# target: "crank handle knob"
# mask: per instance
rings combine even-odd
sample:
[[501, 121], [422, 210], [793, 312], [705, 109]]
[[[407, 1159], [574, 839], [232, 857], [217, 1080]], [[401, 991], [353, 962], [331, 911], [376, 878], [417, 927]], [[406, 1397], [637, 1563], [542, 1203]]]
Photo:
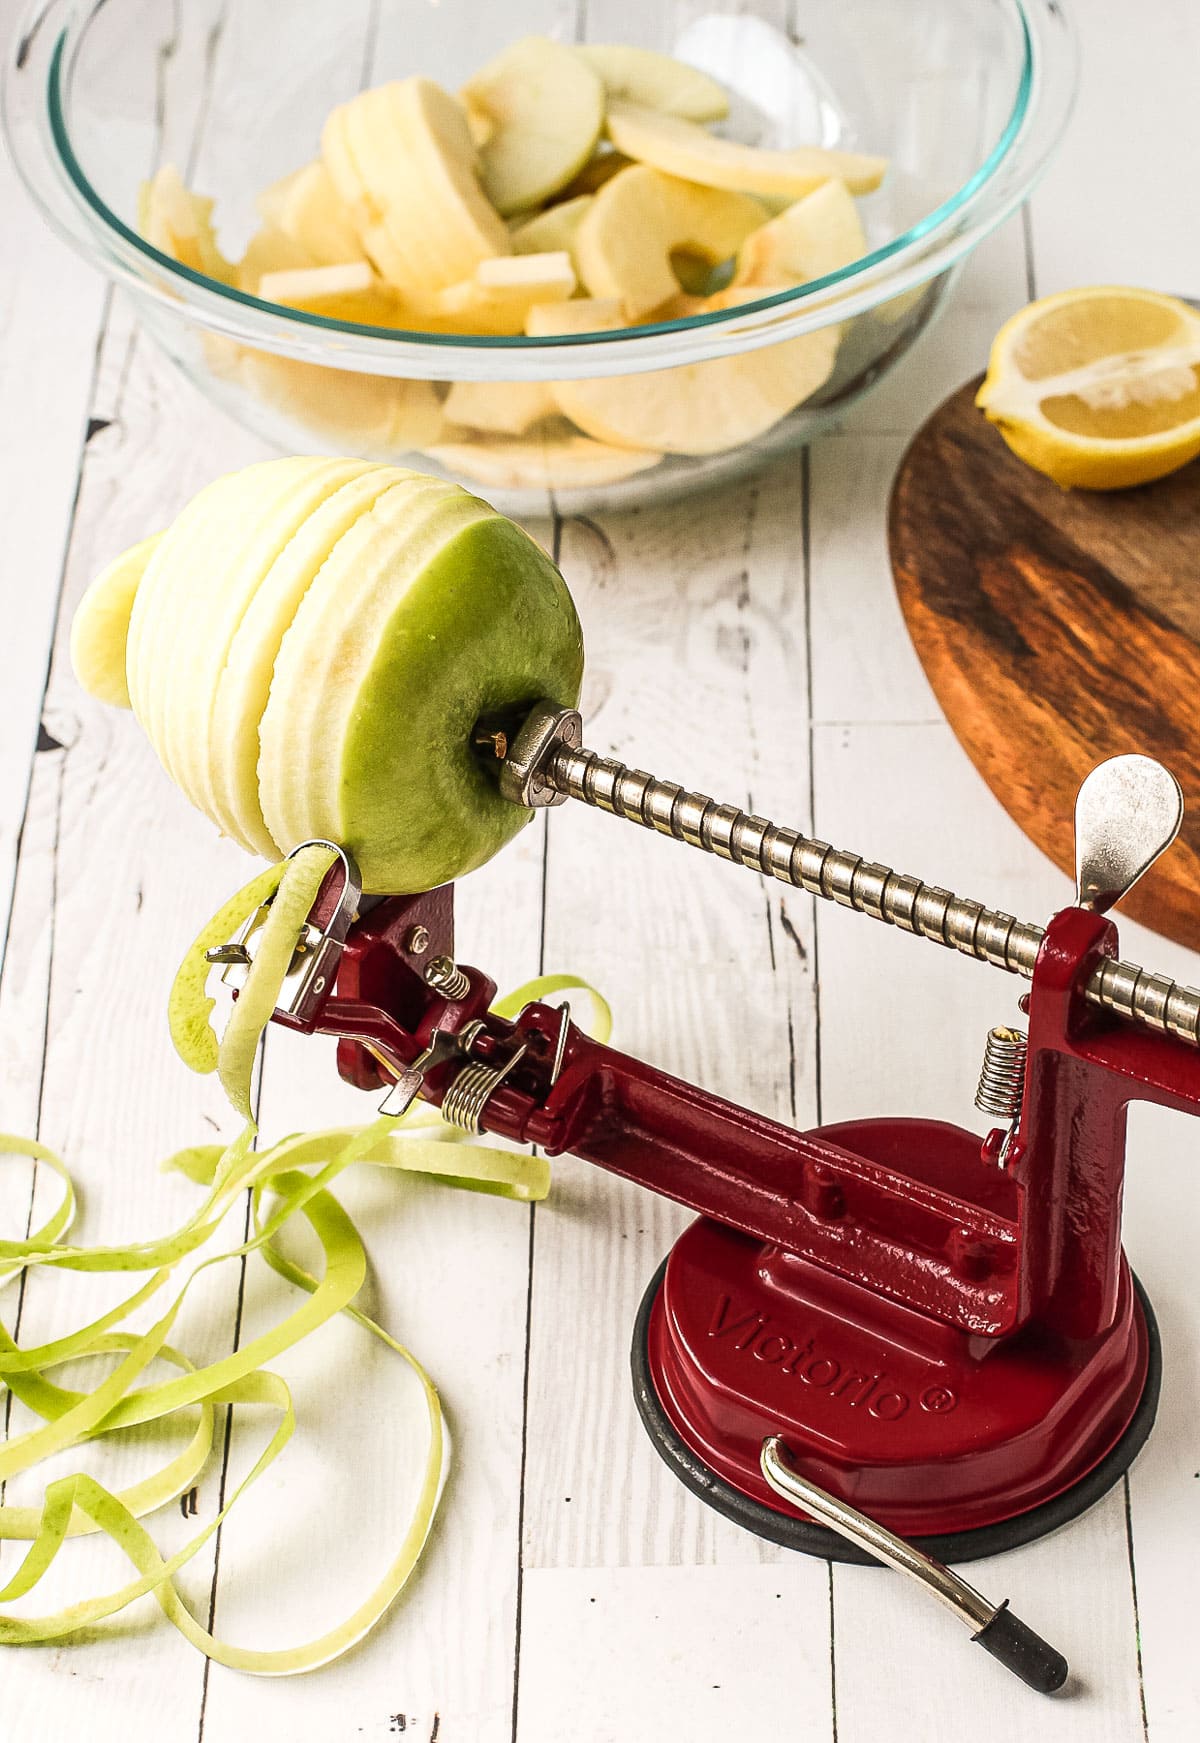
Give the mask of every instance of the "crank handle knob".
[[1056, 1693], [1067, 1680], [1069, 1669], [1066, 1659], [1009, 1610], [1007, 1599], [996, 1607], [953, 1571], [868, 1516], [818, 1486], [798, 1470], [781, 1437], [772, 1435], [763, 1442], [760, 1458], [761, 1471], [770, 1488], [782, 1498], [858, 1546], [877, 1561], [909, 1576], [972, 1629], [971, 1638], [1030, 1687], [1043, 1694]]
[[1030, 1687], [1042, 1694], [1053, 1694], [1063, 1687], [1069, 1674], [1069, 1667], [1064, 1656], [1014, 1614], [1005, 1599], [987, 1623], [972, 1636], [973, 1640]]

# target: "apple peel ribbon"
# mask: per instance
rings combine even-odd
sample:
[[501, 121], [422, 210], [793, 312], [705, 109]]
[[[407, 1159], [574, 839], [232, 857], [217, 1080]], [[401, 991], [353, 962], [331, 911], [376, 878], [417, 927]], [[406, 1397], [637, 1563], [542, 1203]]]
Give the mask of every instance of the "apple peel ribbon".
[[[59, 1157], [36, 1140], [0, 1134], [0, 1154], [28, 1158], [62, 1180], [62, 1198], [43, 1225], [23, 1240], [0, 1240], [0, 1285], [47, 1267], [87, 1272], [150, 1273], [133, 1293], [88, 1324], [40, 1345], [21, 1348], [0, 1323], [0, 1382], [42, 1422], [0, 1445], [0, 1483], [80, 1443], [191, 1408], [199, 1414], [189, 1443], [153, 1474], [116, 1493], [82, 1470], [47, 1483], [40, 1507], [0, 1503], [0, 1539], [26, 1540], [30, 1547], [0, 1592], [3, 1606], [33, 1591], [68, 1538], [103, 1532], [125, 1553], [137, 1576], [120, 1588], [36, 1617], [0, 1612], [0, 1645], [29, 1645], [70, 1637], [152, 1593], [167, 1618], [202, 1654], [228, 1667], [261, 1675], [292, 1675], [331, 1662], [363, 1638], [387, 1611], [419, 1563], [449, 1469], [448, 1437], [436, 1386], [415, 1355], [354, 1304], [368, 1272], [364, 1241], [329, 1185], [355, 1163], [422, 1173], [450, 1186], [531, 1203], [547, 1195], [551, 1175], [545, 1158], [472, 1143], [429, 1107], [351, 1127], [295, 1134], [259, 1150], [250, 1110], [253, 1063], [307, 915], [331, 861], [328, 850], [313, 847], [258, 875], [220, 909], [188, 950], [172, 988], [169, 1013], [174, 1045], [192, 1069], [217, 1073], [246, 1124], [230, 1145], [189, 1146], [163, 1163], [207, 1190], [202, 1204], [180, 1228], [160, 1239], [123, 1246], [74, 1246], [65, 1241], [77, 1208], [72, 1178]], [[404, 1360], [419, 1382], [429, 1423], [425, 1461], [407, 1530], [385, 1575], [351, 1615], [314, 1639], [288, 1648], [263, 1650], [225, 1643], [198, 1622], [182, 1600], [174, 1576], [205, 1547], [233, 1507], [283, 1450], [297, 1424], [287, 1382], [264, 1366], [342, 1312]], [[167, 1340], [192, 1283], [206, 1268], [256, 1253], [309, 1300], [236, 1351], [199, 1369]], [[217, 1406], [254, 1406], [276, 1421], [255, 1463], [210, 1522], [167, 1560], [140, 1519], [190, 1491], [213, 1452]], [[242, 992], [220, 1042], [212, 1028], [206, 953], [270, 899], [272, 903]], [[204, 1248], [239, 1195], [250, 1191], [252, 1234], [238, 1245], [198, 1260], [149, 1330], [132, 1330], [123, 1322], [175, 1279], [181, 1263]], [[590, 1031], [604, 1041], [612, 1029], [610, 1008], [587, 982], [557, 973], [532, 980], [496, 1004], [501, 1016], [558, 991], [579, 990], [593, 1005]], [[293, 1215], [304, 1216], [324, 1255], [323, 1273], [314, 1276], [284, 1254], [275, 1238]], [[94, 1357], [112, 1359], [108, 1375], [90, 1391], [69, 1390], [47, 1376], [67, 1364]], [[173, 1379], [137, 1384], [157, 1359], [180, 1370]]]

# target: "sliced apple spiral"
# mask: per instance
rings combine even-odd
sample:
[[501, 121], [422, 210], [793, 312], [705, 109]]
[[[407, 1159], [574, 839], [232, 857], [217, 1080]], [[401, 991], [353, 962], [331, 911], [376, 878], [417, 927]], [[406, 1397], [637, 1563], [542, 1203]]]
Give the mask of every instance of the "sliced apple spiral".
[[598, 72], [570, 48], [537, 35], [517, 41], [471, 79], [461, 93], [472, 115], [483, 118], [487, 131], [480, 149], [483, 186], [496, 209], [506, 216], [535, 206], [563, 188], [586, 163], [599, 137], [604, 117], [604, 84]]
[[[832, 372], [838, 349], [839, 329], [831, 325], [806, 335], [757, 350], [640, 374], [559, 382], [554, 389], [560, 410], [595, 440], [629, 448], [654, 449], [688, 456], [721, 452], [758, 437], [819, 390]], [[706, 308], [728, 307], [762, 296], [762, 290], [742, 288], [705, 299], [687, 299]]]
[[629, 322], [639, 321], [680, 289], [670, 256], [678, 250], [696, 254], [713, 266], [730, 259], [765, 218], [764, 207], [754, 199], [738, 193], [703, 187], [639, 164], [619, 172], [598, 191], [576, 230], [574, 254], [591, 297], [620, 299]]
[[326, 166], [321, 160], [315, 160], [262, 192], [256, 203], [259, 211], [269, 225], [283, 232], [304, 249], [316, 265], [332, 265], [366, 258], [353, 221], [342, 201]]
[[841, 179], [854, 194], [869, 193], [879, 186], [888, 166], [885, 158], [809, 146], [783, 150], [754, 147], [720, 137], [686, 120], [632, 103], [613, 101], [609, 106], [606, 121], [608, 135], [614, 146], [629, 157], [676, 176], [712, 187], [797, 199], [829, 179]]
[[833, 179], [792, 204], [747, 237], [740, 250], [734, 284], [772, 286], [806, 282], [840, 270], [867, 253], [868, 243], [855, 202], [843, 182]]
[[602, 78], [608, 100], [624, 100], [695, 123], [722, 120], [729, 112], [729, 98], [724, 88], [707, 74], [668, 55], [640, 47], [621, 45], [583, 44], [575, 49]]
[[507, 228], [480, 188], [476, 173], [476, 154], [462, 106], [430, 79], [415, 77], [362, 92], [329, 114], [322, 136], [322, 156], [340, 200], [350, 213], [364, 248], [379, 272], [415, 306], [430, 300], [438, 290], [471, 278], [481, 260], [511, 251]]
[[528, 814], [504, 801], [471, 750], [472, 727], [481, 716], [520, 710], [542, 695], [570, 706], [579, 698], [583, 646], [575, 610], [557, 568], [528, 535], [457, 485], [362, 461], [296, 459], [261, 463], [209, 485], [156, 541], [148, 541], [100, 575], [81, 604], [73, 640], [80, 680], [106, 701], [124, 699], [114, 675], [124, 648], [129, 700], [160, 758], [194, 804], [246, 847], [276, 858], [314, 834], [344, 843], [355, 855], [371, 892], [416, 891], [447, 881], [481, 864], [521, 827]]

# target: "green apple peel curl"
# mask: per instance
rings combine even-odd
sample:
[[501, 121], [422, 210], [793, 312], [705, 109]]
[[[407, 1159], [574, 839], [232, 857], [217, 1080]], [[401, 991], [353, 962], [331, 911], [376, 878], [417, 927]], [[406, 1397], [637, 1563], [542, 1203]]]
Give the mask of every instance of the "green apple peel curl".
[[[31, 1236], [0, 1242], [0, 1283], [56, 1270], [139, 1275], [134, 1291], [76, 1330], [22, 1349], [0, 1324], [0, 1382], [39, 1421], [0, 1448], [0, 1482], [87, 1441], [198, 1408], [189, 1443], [153, 1474], [117, 1493], [83, 1470], [48, 1483], [40, 1507], [0, 1504], [0, 1535], [30, 1544], [0, 1595], [5, 1606], [33, 1592], [70, 1537], [103, 1532], [127, 1555], [136, 1576], [122, 1587], [39, 1617], [0, 1612], [0, 1644], [32, 1644], [76, 1634], [151, 1593], [169, 1620], [201, 1652], [227, 1666], [270, 1676], [312, 1669], [346, 1651], [381, 1618], [418, 1563], [439, 1501], [449, 1454], [438, 1392], [415, 1356], [354, 1304], [368, 1270], [362, 1240], [330, 1187], [354, 1163], [424, 1174], [449, 1186], [530, 1202], [546, 1195], [550, 1173], [545, 1159], [466, 1143], [429, 1108], [362, 1126], [299, 1134], [257, 1150], [251, 1086], [256, 1053], [332, 855], [310, 838], [340, 841], [358, 858], [366, 890], [414, 894], [483, 863], [528, 819], [501, 799], [470, 754], [475, 721], [547, 697], [571, 706], [579, 697], [583, 648], [573, 603], [555, 566], [526, 534], [457, 487], [394, 468], [311, 459], [268, 462], [210, 484], [165, 531], [113, 562], [84, 597], [72, 628], [72, 656], [82, 684], [103, 701], [131, 707], [168, 772], [198, 807], [251, 851], [293, 857], [263, 870], [221, 908], [187, 951], [171, 990], [168, 1015], [174, 1046], [191, 1070], [215, 1072], [245, 1124], [231, 1144], [186, 1148], [166, 1163], [206, 1190], [202, 1202], [180, 1228], [152, 1241], [85, 1247], [67, 1243], [76, 1203], [68, 1171], [37, 1142], [0, 1136], [0, 1150], [56, 1172], [65, 1188], [59, 1206]], [[349, 1617], [317, 1638], [287, 1649], [261, 1650], [222, 1643], [186, 1609], [175, 1578], [283, 1449], [296, 1425], [287, 1384], [264, 1366], [342, 1312], [394, 1352], [417, 1378], [428, 1426], [426, 1451], [408, 1526], [385, 1575]], [[256, 1254], [308, 1300], [224, 1359], [196, 1368], [168, 1339], [194, 1279], [212, 1266]], [[255, 1464], [214, 1518], [171, 1558], [163, 1558], [140, 1518], [190, 1490], [211, 1452], [218, 1404], [265, 1410], [275, 1417]], [[220, 1039], [213, 1028], [207, 953], [266, 903], [270, 905], [242, 991]], [[497, 1006], [503, 1015], [542, 995], [577, 986], [594, 1000], [594, 1032], [606, 1039], [611, 1017], [599, 996], [569, 976], [544, 976]], [[309, 1274], [278, 1248], [279, 1233], [297, 1215], [306, 1219], [324, 1255], [321, 1274]], [[251, 1193], [252, 1235], [225, 1251], [207, 1252], [239, 1197]], [[109, 1369], [91, 1390], [71, 1390], [49, 1376], [76, 1360], [100, 1357]], [[157, 1297], [157, 1319], [146, 1329], [130, 1319]], [[179, 1370], [167, 1381], [146, 1377], [159, 1358]]]
[[[329, 1187], [343, 1170], [359, 1162], [429, 1175], [453, 1186], [529, 1201], [545, 1196], [550, 1176], [544, 1159], [466, 1144], [429, 1108], [402, 1122], [386, 1115], [366, 1126], [295, 1135], [255, 1152], [252, 1120], [230, 1146], [208, 1145], [181, 1151], [167, 1164], [208, 1189], [205, 1200], [183, 1227], [162, 1239], [124, 1247], [76, 1247], [63, 1243], [76, 1207], [70, 1176], [54, 1153], [32, 1140], [0, 1136], [0, 1150], [46, 1165], [63, 1180], [63, 1199], [41, 1228], [25, 1241], [0, 1241], [0, 1282], [37, 1269], [150, 1271], [150, 1278], [123, 1303], [71, 1334], [23, 1351], [0, 1325], [0, 1379], [42, 1422], [0, 1449], [0, 1481], [50, 1456], [133, 1424], [162, 1421], [183, 1408], [200, 1407], [189, 1444], [158, 1471], [117, 1494], [82, 1470], [47, 1484], [41, 1508], [0, 1504], [0, 1538], [24, 1540], [31, 1546], [0, 1594], [7, 1605], [31, 1592], [54, 1563], [68, 1537], [103, 1532], [126, 1554], [137, 1576], [120, 1588], [38, 1617], [0, 1613], [0, 1644], [33, 1644], [72, 1636], [152, 1593], [169, 1621], [202, 1653], [229, 1667], [266, 1676], [314, 1669], [342, 1654], [374, 1626], [407, 1582], [425, 1546], [444, 1482], [448, 1450], [437, 1389], [414, 1355], [353, 1304], [368, 1270], [361, 1237]], [[311, 1640], [290, 1648], [263, 1650], [223, 1643], [194, 1618], [177, 1590], [176, 1577], [283, 1449], [297, 1425], [286, 1382], [262, 1366], [342, 1312], [400, 1357], [418, 1379], [428, 1421], [426, 1456], [409, 1525], [384, 1576], [347, 1619]], [[262, 874], [221, 909], [187, 954], [172, 993], [173, 1033], [189, 1065], [217, 1070], [246, 1108], [253, 1057], [330, 855], [318, 847]], [[231, 1355], [198, 1369], [166, 1340], [194, 1279], [209, 1267], [255, 1253], [311, 1299]], [[211, 1452], [217, 1404], [266, 1409], [276, 1420], [253, 1467], [214, 1518], [175, 1555], [165, 1559], [139, 1519], [190, 1490]], [[202, 953], [273, 891], [275, 899], [238, 1007], [243, 1013], [231, 1048], [212, 1033]], [[251, 1190], [254, 1233], [245, 1241], [198, 1262], [148, 1331], [112, 1329], [173, 1279], [179, 1264], [209, 1241], [236, 1197]], [[275, 1240], [290, 1217], [303, 1215], [322, 1249], [324, 1272], [311, 1275], [280, 1251]], [[532, 982], [501, 1002], [502, 1013], [556, 991], [579, 987], [593, 1000], [596, 1033], [608, 1037], [608, 1006], [585, 984], [560, 974]], [[48, 1372], [83, 1357], [113, 1357], [108, 1376], [90, 1391], [70, 1391], [48, 1378]], [[181, 1370], [177, 1379], [136, 1385], [157, 1357]]]

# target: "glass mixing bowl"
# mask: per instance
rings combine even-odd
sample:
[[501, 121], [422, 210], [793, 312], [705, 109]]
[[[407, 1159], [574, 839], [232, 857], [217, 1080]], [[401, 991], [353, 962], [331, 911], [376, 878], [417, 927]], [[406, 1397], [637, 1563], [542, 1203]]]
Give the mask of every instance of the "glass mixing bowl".
[[[143, 324], [186, 376], [245, 424], [285, 450], [351, 452], [454, 476], [512, 512], [544, 512], [548, 488], [566, 511], [621, 505], [708, 485], [809, 440], [896, 363], [932, 321], [968, 252], [1024, 199], [1061, 137], [1077, 76], [1073, 37], [1059, 0], [761, 0], [757, 3], [531, 0], [521, 4], [436, 0], [175, 0], [39, 0], [16, 38], [4, 82], [4, 118], [14, 158], [32, 194], [55, 229], [132, 296]], [[858, 203], [871, 251], [842, 271], [723, 310], [572, 337], [496, 338], [366, 327], [268, 304], [179, 264], [137, 233], [138, 187], [164, 162], [176, 164], [193, 190], [213, 198], [221, 248], [234, 258], [256, 226], [255, 193], [315, 156], [327, 112], [366, 85], [423, 72], [452, 91], [499, 49], [527, 33], [645, 46], [675, 53], [719, 77], [732, 93], [730, 117], [717, 130], [749, 143], [785, 147], [811, 143], [887, 155], [883, 186]], [[554, 409], [519, 437], [500, 437], [445, 417], [451, 383], [548, 383], [616, 378], [636, 429], [641, 408], [665, 393], [694, 412], [672, 445], [593, 443]], [[774, 346], [781, 377], [801, 346], [833, 342], [833, 364], [819, 388], [778, 416], [742, 413], [763, 368], [749, 353]]]

